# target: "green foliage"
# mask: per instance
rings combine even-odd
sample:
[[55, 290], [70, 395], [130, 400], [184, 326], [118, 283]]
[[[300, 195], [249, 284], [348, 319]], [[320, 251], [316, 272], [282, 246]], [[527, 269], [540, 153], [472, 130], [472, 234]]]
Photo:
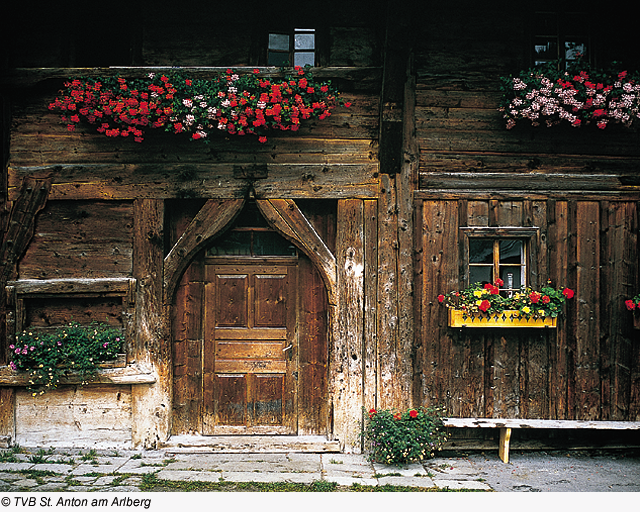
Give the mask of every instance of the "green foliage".
[[26, 330], [16, 336], [16, 343], [10, 345], [11, 355], [10, 366], [15, 370], [29, 372], [29, 390], [35, 395], [57, 387], [61, 378], [72, 372], [79, 375], [84, 383], [91, 381], [95, 377], [99, 363], [114, 360], [123, 348], [124, 338], [119, 329], [103, 324], [93, 323], [88, 326], [82, 326], [77, 323], [71, 323], [52, 332], [41, 332]]
[[419, 407], [401, 412], [386, 410], [377, 411], [373, 409], [368, 412], [368, 419], [363, 434], [367, 456], [370, 461], [386, 464], [400, 464], [434, 457], [436, 451], [440, 450], [446, 438], [441, 419], [441, 409], [436, 407], [429, 408]]

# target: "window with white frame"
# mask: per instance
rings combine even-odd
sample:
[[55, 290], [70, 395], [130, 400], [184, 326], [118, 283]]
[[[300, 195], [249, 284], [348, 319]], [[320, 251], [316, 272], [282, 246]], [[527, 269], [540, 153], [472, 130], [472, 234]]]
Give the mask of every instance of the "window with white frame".
[[281, 66], [315, 66], [316, 62], [316, 34], [315, 29], [307, 28], [296, 28], [289, 32], [269, 32], [268, 37], [267, 65], [280, 67]]

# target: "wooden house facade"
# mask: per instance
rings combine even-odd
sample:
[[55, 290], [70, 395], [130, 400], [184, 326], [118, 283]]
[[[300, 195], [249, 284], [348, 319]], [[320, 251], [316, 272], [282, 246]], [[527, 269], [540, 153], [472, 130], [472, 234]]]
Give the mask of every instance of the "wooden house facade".
[[[23, 329], [44, 329], [74, 321], [104, 321], [122, 329], [128, 341], [121, 366], [103, 370], [95, 382], [83, 386], [71, 377], [56, 389], [34, 398], [25, 388], [25, 378], [5, 366], [0, 372], [0, 433], [9, 443], [154, 448], [178, 438], [230, 435], [315, 436], [338, 442], [342, 450], [359, 451], [363, 410], [442, 404], [450, 417], [640, 421], [640, 344], [623, 300], [637, 294], [640, 139], [636, 130], [613, 126], [605, 130], [519, 126], [508, 131], [498, 109], [500, 77], [530, 67], [536, 10], [506, 2], [443, 4], [413, 2], [397, 5], [382, 1], [263, 5], [252, 1], [238, 7], [237, 17], [223, 17], [219, 3], [205, 4], [188, 16], [176, 16], [175, 7], [146, 9], [116, 1], [108, 24], [100, 11], [46, 9], [17, 18], [5, 33], [2, 85], [3, 121], [1, 334], [3, 365], [8, 363], [10, 341]], [[273, 133], [263, 145], [256, 137], [213, 134], [207, 144], [151, 129], [142, 143], [106, 137], [88, 125], [71, 132], [48, 107], [68, 77], [116, 74], [133, 78], [179, 66], [196, 77], [212, 77], [222, 69], [278, 75], [270, 60], [269, 34], [292, 36], [297, 28], [314, 29], [313, 75], [336, 83], [352, 107], [337, 107], [327, 119], [309, 121], [296, 132]], [[577, 291], [556, 329], [455, 329], [448, 327], [446, 310], [435, 297], [469, 282], [469, 239], [474, 238], [520, 241], [526, 249], [526, 283], [537, 288], [548, 280]], [[587, 10], [580, 27], [596, 63], [619, 59], [637, 67], [640, 57], [623, 32], [609, 34]], [[552, 12], [553, 20], [573, 20], [573, 14]]]

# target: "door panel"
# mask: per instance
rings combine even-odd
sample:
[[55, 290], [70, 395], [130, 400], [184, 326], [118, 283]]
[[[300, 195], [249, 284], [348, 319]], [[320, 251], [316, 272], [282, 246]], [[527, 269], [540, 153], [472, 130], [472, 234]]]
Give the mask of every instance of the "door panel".
[[293, 372], [297, 357], [297, 346], [295, 332], [295, 294], [296, 266], [252, 265], [206, 265], [205, 300], [204, 381], [203, 434], [246, 433], [295, 433], [297, 428], [296, 407], [296, 383]]

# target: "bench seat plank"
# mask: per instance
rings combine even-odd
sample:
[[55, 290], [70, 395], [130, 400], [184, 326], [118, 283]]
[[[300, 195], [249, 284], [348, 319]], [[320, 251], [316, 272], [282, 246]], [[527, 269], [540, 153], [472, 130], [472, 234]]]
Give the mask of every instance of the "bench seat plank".
[[546, 429], [588, 429], [611, 430], [640, 430], [640, 422], [636, 421], [567, 420], [537, 419], [513, 419], [491, 418], [447, 418], [442, 420], [445, 427], [464, 428], [523, 428]]

